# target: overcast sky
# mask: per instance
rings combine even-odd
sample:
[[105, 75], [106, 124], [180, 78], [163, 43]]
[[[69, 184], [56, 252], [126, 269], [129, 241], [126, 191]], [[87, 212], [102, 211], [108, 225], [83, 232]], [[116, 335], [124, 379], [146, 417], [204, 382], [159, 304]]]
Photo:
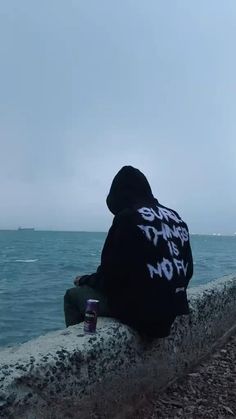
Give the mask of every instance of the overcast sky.
[[236, 229], [236, 95], [236, 0], [219, 1], [98, 0], [40, 0], [6, 0], [1, 2], [0, 19], [0, 228], [16, 228], [20, 226], [33, 226], [39, 229], [90, 230], [106, 231], [112, 219], [104, 202], [114, 174], [125, 164], [132, 164], [145, 172], [156, 196], [164, 205], [171, 206], [181, 213], [194, 233], [234, 233]]

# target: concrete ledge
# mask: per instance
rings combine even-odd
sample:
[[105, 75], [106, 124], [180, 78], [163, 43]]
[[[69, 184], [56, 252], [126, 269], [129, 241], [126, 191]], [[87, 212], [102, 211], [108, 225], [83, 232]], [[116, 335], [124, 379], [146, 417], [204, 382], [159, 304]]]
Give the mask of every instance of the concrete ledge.
[[167, 338], [154, 341], [150, 343], [142, 341], [136, 333], [129, 328], [112, 319], [99, 319], [98, 332], [95, 336], [83, 335], [83, 325], [74, 326], [67, 329], [49, 334], [16, 347], [0, 351], [0, 417], [11, 419], [34, 419], [87, 418], [110, 418], [115, 416], [124, 404], [130, 403], [141, 393], [164, 386], [175, 377], [181, 375], [201, 358], [211, 351], [216, 342], [233, 326], [236, 320], [236, 276], [228, 276], [199, 287], [189, 290], [191, 315], [179, 318], [173, 326], [171, 335]]

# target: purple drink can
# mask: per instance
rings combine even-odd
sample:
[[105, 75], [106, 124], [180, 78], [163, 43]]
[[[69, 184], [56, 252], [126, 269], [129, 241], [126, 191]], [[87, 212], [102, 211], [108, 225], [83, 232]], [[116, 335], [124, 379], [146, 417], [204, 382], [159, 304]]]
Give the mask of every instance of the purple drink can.
[[87, 302], [85, 314], [84, 327], [84, 332], [87, 333], [94, 333], [96, 332], [97, 318], [98, 314], [98, 310], [99, 300], [88, 299]]

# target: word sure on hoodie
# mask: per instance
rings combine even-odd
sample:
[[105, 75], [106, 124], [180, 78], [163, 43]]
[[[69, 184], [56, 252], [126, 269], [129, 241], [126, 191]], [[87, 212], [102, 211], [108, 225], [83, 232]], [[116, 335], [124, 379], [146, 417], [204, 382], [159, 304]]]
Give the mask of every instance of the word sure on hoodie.
[[113, 223], [109, 231], [103, 248], [100, 265], [96, 273], [83, 276], [80, 281], [81, 286], [85, 284], [102, 292], [107, 296], [110, 309], [113, 316], [144, 334], [155, 337], [169, 336], [171, 324], [177, 316], [189, 313], [186, 290], [193, 273], [193, 263], [188, 228], [177, 212], [162, 205], [154, 197], [150, 186], [146, 178], [139, 170], [129, 166], [124, 166], [117, 174], [113, 180], [107, 200], [107, 206], [114, 215]]

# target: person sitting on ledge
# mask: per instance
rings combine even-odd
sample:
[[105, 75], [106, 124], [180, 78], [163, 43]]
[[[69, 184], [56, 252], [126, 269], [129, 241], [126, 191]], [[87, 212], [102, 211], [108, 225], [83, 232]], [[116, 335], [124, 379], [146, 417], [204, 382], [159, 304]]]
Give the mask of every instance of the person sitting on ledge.
[[78, 324], [84, 320], [86, 301], [90, 299], [99, 299], [99, 316], [114, 317], [132, 327], [140, 333], [150, 337], [165, 337], [169, 335], [171, 326], [177, 316], [189, 313], [186, 289], [193, 273], [193, 263], [188, 228], [177, 212], [162, 205], [154, 197], [150, 186], [144, 174], [131, 166], [124, 166], [117, 174], [113, 180], [107, 200], [107, 206], [114, 216], [113, 222], [106, 239], [102, 252], [100, 265], [94, 274], [76, 277], [74, 282], [75, 286], [67, 291], [64, 298], [64, 309], [66, 326]]

